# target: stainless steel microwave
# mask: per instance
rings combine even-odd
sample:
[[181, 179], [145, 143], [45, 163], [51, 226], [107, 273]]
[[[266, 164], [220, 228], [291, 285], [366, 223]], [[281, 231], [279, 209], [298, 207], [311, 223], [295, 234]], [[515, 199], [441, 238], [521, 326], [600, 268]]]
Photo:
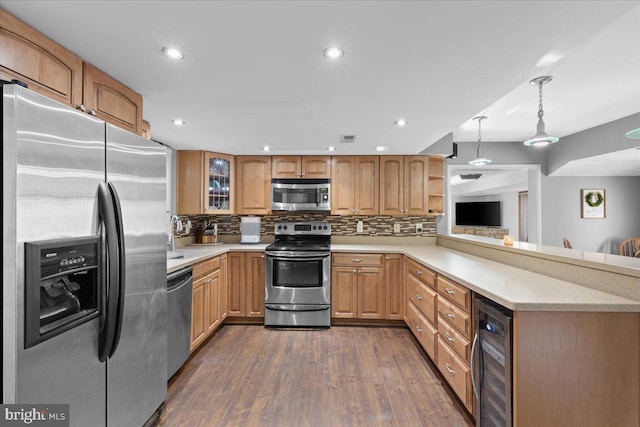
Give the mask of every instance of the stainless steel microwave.
[[272, 202], [271, 209], [285, 211], [331, 211], [330, 202], [331, 198], [330, 179], [272, 179], [272, 183], [271, 198]]

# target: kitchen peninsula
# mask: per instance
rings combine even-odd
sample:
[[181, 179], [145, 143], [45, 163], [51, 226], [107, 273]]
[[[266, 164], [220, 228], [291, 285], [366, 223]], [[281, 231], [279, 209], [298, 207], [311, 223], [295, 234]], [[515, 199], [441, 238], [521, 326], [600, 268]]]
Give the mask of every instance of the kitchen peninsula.
[[[466, 245], [479, 243], [459, 237], [439, 236], [427, 240], [431, 243], [416, 245], [343, 244], [332, 244], [331, 251], [336, 253], [401, 255], [404, 263], [411, 263], [457, 284], [463, 289], [488, 298], [514, 311], [513, 342], [513, 421], [517, 426], [542, 425], [637, 425], [640, 419], [640, 298], [636, 298], [640, 281], [640, 269], [625, 264], [601, 265], [600, 274], [620, 274], [629, 277], [628, 298], [484, 258], [444, 246], [454, 244], [462, 248]], [[208, 249], [185, 249], [185, 259], [168, 260], [168, 272], [213, 256], [247, 250], [247, 245], [225, 244]], [[470, 385], [457, 389], [451, 384], [469, 411], [474, 412], [473, 404], [465, 400], [471, 390]], [[594, 266], [593, 264], [571, 267], [592, 271]], [[402, 281], [406, 286], [407, 274], [405, 269]], [[435, 364], [438, 356], [434, 357], [425, 349]], [[250, 250], [264, 250], [253, 245]], [[553, 254], [546, 254], [546, 258], [553, 258]]]

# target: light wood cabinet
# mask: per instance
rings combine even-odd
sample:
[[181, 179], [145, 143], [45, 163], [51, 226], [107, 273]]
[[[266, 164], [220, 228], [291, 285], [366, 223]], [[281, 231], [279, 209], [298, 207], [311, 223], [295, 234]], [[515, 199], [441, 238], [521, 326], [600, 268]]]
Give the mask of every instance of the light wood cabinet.
[[0, 8], [0, 78], [9, 81], [16, 79], [26, 83], [30, 89], [50, 98], [71, 106], [76, 107], [82, 104], [83, 60], [74, 54]]
[[178, 150], [177, 155], [177, 177], [176, 181], [177, 197], [177, 204], [176, 208], [178, 214], [234, 214], [235, 174], [234, 160], [233, 156], [210, 152], [189, 150]]
[[191, 352], [195, 349], [212, 333], [221, 325], [223, 319], [221, 316], [222, 299], [226, 297], [226, 292], [222, 292], [221, 275], [223, 265], [220, 262], [220, 257], [214, 257], [198, 263], [193, 266], [192, 314], [191, 329]]
[[372, 254], [342, 253], [344, 254], [333, 254], [332, 265], [332, 318], [385, 319], [384, 254]]
[[244, 317], [246, 312], [244, 279], [245, 275], [244, 253], [240, 252], [231, 252], [227, 254], [228, 269], [227, 270], [227, 287], [228, 293], [227, 297], [228, 307], [227, 305], [228, 316], [240, 317]]
[[264, 317], [265, 301], [265, 255], [261, 252], [250, 252], [245, 254], [245, 286], [246, 308], [245, 312], [247, 317]]
[[220, 296], [219, 300], [220, 312], [220, 318], [221, 322], [227, 318], [228, 314], [228, 254], [224, 254], [220, 256]]
[[444, 210], [444, 158], [440, 156], [429, 156], [429, 165], [428, 169], [429, 173], [428, 186], [428, 212], [431, 214], [443, 214]]
[[141, 136], [146, 139], [149, 140], [151, 139], [151, 127], [150, 123], [145, 120], [143, 120], [142, 123], [142, 132]]
[[272, 171], [271, 162], [271, 157], [267, 156], [236, 156], [237, 178], [237, 205], [236, 210], [238, 214], [252, 214], [256, 215], [267, 214], [271, 213], [271, 175]]
[[106, 122], [110, 123], [139, 135], [143, 136], [142, 121], [143, 99], [140, 95], [118, 81], [92, 65], [85, 62], [84, 67], [83, 92], [83, 103], [87, 111]]
[[331, 199], [332, 214], [343, 215], [377, 215], [379, 211], [378, 203], [379, 199], [379, 156], [333, 156], [331, 163], [332, 194]]
[[385, 257], [385, 290], [386, 294], [385, 299], [385, 318], [391, 320], [403, 320], [405, 312], [405, 289], [403, 277], [403, 256], [399, 254], [387, 254]]
[[331, 177], [331, 156], [272, 156], [272, 178], [291, 178], [295, 179], [299, 178], [310, 179], [327, 179]]
[[17, 79], [27, 84], [30, 89], [55, 100], [82, 110], [112, 124], [142, 136], [148, 135], [150, 139], [150, 131], [145, 129], [142, 118], [143, 102], [142, 96], [66, 49], [0, 8], [0, 78], [7, 80]]

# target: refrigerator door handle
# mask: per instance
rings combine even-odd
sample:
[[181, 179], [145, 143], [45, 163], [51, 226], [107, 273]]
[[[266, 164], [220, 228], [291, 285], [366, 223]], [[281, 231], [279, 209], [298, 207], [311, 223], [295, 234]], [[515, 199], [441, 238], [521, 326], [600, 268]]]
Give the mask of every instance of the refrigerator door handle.
[[479, 395], [476, 383], [475, 376], [474, 364], [475, 354], [476, 345], [478, 340], [478, 333], [476, 332], [473, 342], [471, 350], [471, 356], [470, 365], [472, 385], [473, 391], [477, 401], [478, 399], [479, 401]]
[[119, 269], [120, 266], [118, 260], [120, 247], [118, 241], [118, 236], [115, 212], [113, 201], [109, 188], [105, 182], [100, 182], [98, 190], [98, 203], [99, 215], [103, 223], [106, 237], [107, 257], [107, 281], [108, 287], [106, 297], [105, 311], [99, 333], [99, 358], [100, 362], [105, 362], [111, 353], [111, 349], [115, 333], [115, 321], [117, 317], [117, 303], [119, 296], [119, 287], [117, 282], [120, 274]]
[[108, 357], [112, 357], [118, 346], [121, 334], [124, 304], [125, 290], [125, 283], [126, 261], [125, 250], [124, 233], [120, 200], [116, 190], [113, 184], [109, 182], [107, 184], [113, 201], [118, 245], [118, 269], [117, 286], [118, 290], [117, 301], [117, 307], [115, 321], [115, 329], [110, 351]]

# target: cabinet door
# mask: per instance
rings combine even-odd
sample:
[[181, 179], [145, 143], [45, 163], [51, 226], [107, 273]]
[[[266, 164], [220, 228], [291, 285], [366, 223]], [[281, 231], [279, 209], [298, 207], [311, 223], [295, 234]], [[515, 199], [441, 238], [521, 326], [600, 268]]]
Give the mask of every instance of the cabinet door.
[[331, 178], [331, 156], [301, 156], [301, 174], [302, 178], [313, 179], [326, 179]]
[[271, 206], [271, 157], [265, 156], [236, 156], [237, 168], [237, 208], [236, 210], [238, 214], [269, 214]]
[[219, 302], [220, 276], [220, 270], [218, 269], [208, 275], [205, 285], [208, 289], [208, 294], [205, 292], [208, 302], [209, 313], [207, 321], [207, 335], [214, 331], [220, 325], [220, 306]]
[[142, 96], [132, 90], [95, 67], [88, 63], [84, 63], [83, 102], [87, 110], [95, 112], [95, 116], [107, 122], [139, 135], [142, 135], [142, 115], [143, 103]]
[[29, 85], [29, 89], [68, 105], [76, 107], [82, 103], [82, 90], [83, 64], [81, 59], [55, 42], [0, 8], [0, 78], [9, 81], [15, 78]]
[[301, 167], [301, 156], [272, 156], [272, 178], [299, 178], [302, 176]]
[[228, 315], [228, 275], [227, 254], [223, 254], [220, 258], [220, 276], [219, 297], [220, 319], [221, 323]]
[[357, 280], [357, 267], [332, 267], [331, 290], [331, 301], [332, 317], [339, 318], [356, 318], [358, 310], [357, 297], [358, 299]]
[[428, 156], [404, 156], [404, 207], [406, 215], [426, 215], [428, 211]]
[[263, 317], [265, 305], [265, 274], [264, 253], [245, 253], [246, 270], [245, 282], [246, 296], [246, 317]]
[[204, 339], [206, 335], [206, 312], [209, 309], [206, 308], [205, 285], [206, 276], [193, 282], [192, 299], [192, 314], [191, 337], [191, 343], [190, 350], [193, 351]]
[[380, 215], [387, 215], [400, 216], [404, 214], [404, 160], [403, 156], [381, 156], [380, 159]]
[[235, 190], [233, 187], [235, 183], [234, 177], [235, 173], [233, 156], [225, 155], [217, 153], [203, 152], [203, 169], [202, 174], [204, 181], [203, 183], [204, 193], [200, 195], [204, 197], [204, 213], [211, 214], [230, 214], [234, 212], [233, 196]]
[[236, 253], [227, 253], [228, 273], [228, 289], [227, 301], [228, 303], [227, 310], [229, 316], [245, 316], [245, 292], [244, 279], [245, 275], [244, 266], [244, 253]]
[[356, 180], [355, 204], [354, 206], [356, 215], [377, 215], [379, 211], [379, 156], [357, 156], [356, 161]]
[[150, 123], [145, 120], [143, 120], [142, 123], [142, 137], [148, 140], [152, 139], [151, 138], [151, 127]]
[[201, 214], [203, 211], [203, 194], [206, 194], [203, 185], [203, 152], [194, 150], [177, 150], [177, 156], [176, 179], [176, 208], [177, 214], [183, 215], [192, 214]]
[[368, 267], [358, 267], [357, 282], [358, 294], [357, 298], [358, 306], [358, 318], [363, 319], [385, 319], [385, 305], [384, 272], [382, 268]]
[[386, 294], [385, 303], [385, 318], [393, 320], [403, 320], [405, 312], [405, 289], [403, 277], [403, 256], [398, 254], [388, 254], [385, 258], [385, 290]]
[[333, 156], [331, 163], [331, 213], [337, 215], [351, 215], [355, 213], [354, 209], [356, 185], [355, 178], [356, 180], [355, 172], [356, 160], [355, 156]]

